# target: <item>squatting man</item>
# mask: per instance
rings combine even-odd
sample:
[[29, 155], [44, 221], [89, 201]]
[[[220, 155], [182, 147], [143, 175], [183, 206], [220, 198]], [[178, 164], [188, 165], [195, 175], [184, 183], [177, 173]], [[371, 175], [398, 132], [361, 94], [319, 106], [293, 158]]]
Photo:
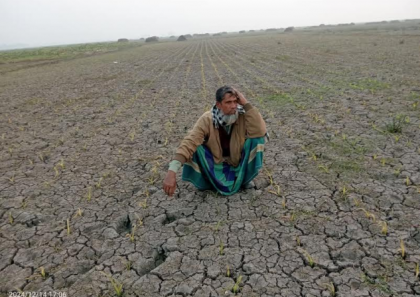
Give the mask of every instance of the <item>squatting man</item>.
[[172, 161], [163, 183], [163, 188], [166, 194], [172, 196], [176, 189], [176, 175], [183, 164], [182, 180], [190, 182], [200, 190], [215, 190], [223, 195], [232, 195], [242, 188], [249, 189], [255, 186], [252, 180], [258, 175], [258, 171], [262, 167], [264, 146], [264, 138], [267, 134], [265, 122], [256, 107], [252, 106], [240, 91], [230, 86], [223, 86], [216, 91], [216, 101], [211, 110], [204, 113], [197, 121], [192, 129], [181, 142]]

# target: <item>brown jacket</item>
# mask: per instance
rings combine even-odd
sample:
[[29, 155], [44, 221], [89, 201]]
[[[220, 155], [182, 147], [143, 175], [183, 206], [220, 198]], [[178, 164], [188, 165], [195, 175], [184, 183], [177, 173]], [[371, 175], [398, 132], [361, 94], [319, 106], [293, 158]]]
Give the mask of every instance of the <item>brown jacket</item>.
[[[218, 130], [214, 126], [211, 111], [207, 111], [202, 115], [188, 134], [182, 141], [176, 152], [175, 159], [183, 163], [191, 161], [192, 157], [198, 146], [204, 144], [209, 148], [214, 158], [215, 163], [220, 163], [224, 161]], [[233, 125], [232, 133], [230, 143], [230, 156], [225, 160], [230, 164], [236, 167], [239, 165], [241, 154], [246, 138], [254, 138], [263, 137], [266, 133], [266, 125], [259, 112], [256, 108], [249, 103], [244, 105], [245, 114], [240, 114], [237, 120]]]

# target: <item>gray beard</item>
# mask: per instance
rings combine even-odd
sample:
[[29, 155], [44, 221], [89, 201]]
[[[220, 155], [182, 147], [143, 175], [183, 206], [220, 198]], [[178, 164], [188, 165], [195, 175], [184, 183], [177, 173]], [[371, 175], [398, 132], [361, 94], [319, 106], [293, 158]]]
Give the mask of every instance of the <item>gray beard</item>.
[[228, 126], [234, 123], [235, 123], [238, 118], [238, 114], [239, 115], [238, 111], [234, 112], [236, 113], [232, 115], [227, 115], [223, 114], [223, 113], [220, 109], [220, 113], [222, 114], [222, 119], [226, 124], [226, 126]]

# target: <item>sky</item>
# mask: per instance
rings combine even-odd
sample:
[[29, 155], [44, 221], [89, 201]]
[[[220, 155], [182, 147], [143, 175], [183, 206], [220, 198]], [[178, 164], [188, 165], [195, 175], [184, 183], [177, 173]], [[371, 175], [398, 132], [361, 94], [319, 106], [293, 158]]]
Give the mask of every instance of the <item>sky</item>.
[[114, 41], [120, 38], [136, 39], [155, 35], [162, 36], [201, 33], [229, 32], [243, 30], [308, 26], [312, 25], [375, 21], [420, 18], [420, 0], [257, 0], [99, 0], [0, 0], [0, 47], [38, 46], [94, 42], [101, 41]]

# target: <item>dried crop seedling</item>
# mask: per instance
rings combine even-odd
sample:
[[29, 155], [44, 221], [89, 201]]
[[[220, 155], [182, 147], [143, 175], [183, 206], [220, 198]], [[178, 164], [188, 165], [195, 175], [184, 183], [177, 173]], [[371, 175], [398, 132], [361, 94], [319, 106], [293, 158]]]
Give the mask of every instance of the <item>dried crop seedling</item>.
[[280, 186], [276, 184], [274, 184], [274, 188], [276, 189], [275, 191], [271, 190], [268, 190], [268, 192], [273, 194], [279, 197], [283, 196], [280, 194], [282, 193], [281, 190]]
[[386, 222], [387, 221], [380, 221], [379, 223], [381, 227], [382, 227], [381, 232], [383, 235], [387, 235], [388, 233], [388, 226]]
[[315, 266], [315, 262], [313, 258], [307, 251], [302, 249], [302, 251], [304, 254], [306, 258], [306, 260], [309, 266], [313, 268]]
[[70, 225], [70, 221], [68, 218], [66, 221], [66, 225], [67, 235], [69, 236], [71, 233]]
[[132, 243], [133, 242], [135, 241], [135, 233], [137, 226], [135, 223], [131, 228], [131, 233], [126, 234], [126, 237], [128, 237]]
[[336, 295], [336, 291], [335, 286], [333, 282], [329, 282], [331, 283], [325, 284], [325, 286], [328, 290], [330, 294], [331, 297], [335, 297]]
[[139, 206], [143, 208], [144, 209], [146, 209], [148, 206], [147, 202], [147, 198], [146, 197], [143, 201], [139, 202]]
[[374, 223], [376, 220], [376, 216], [372, 213], [368, 211], [364, 208], [358, 208], [358, 210], [362, 210], [364, 213], [366, 217], [366, 218], [371, 219]]
[[39, 268], [41, 277], [45, 280], [48, 274], [46, 272], [44, 268], [45, 267], [41, 267]]
[[86, 199], [87, 201], [91, 201], [92, 197], [92, 187], [88, 187], [88, 191], [86, 197]]
[[266, 168], [264, 168], [264, 171], [269, 180], [270, 186], [273, 186], [274, 184], [273, 176], [271, 172], [272, 171], [270, 171]]
[[81, 208], [78, 208], [77, 212], [76, 213], [73, 217], [74, 218], [81, 217], [83, 214], [83, 210], [82, 212]]
[[400, 247], [399, 251], [401, 255], [401, 258], [404, 260], [406, 257], [406, 251], [405, 244], [403, 240], [404, 239], [400, 239]]
[[112, 286], [117, 297], [121, 297], [123, 294], [123, 284], [115, 279], [110, 275], [105, 273], [106, 272], [100, 272], [108, 278], [111, 283]]

